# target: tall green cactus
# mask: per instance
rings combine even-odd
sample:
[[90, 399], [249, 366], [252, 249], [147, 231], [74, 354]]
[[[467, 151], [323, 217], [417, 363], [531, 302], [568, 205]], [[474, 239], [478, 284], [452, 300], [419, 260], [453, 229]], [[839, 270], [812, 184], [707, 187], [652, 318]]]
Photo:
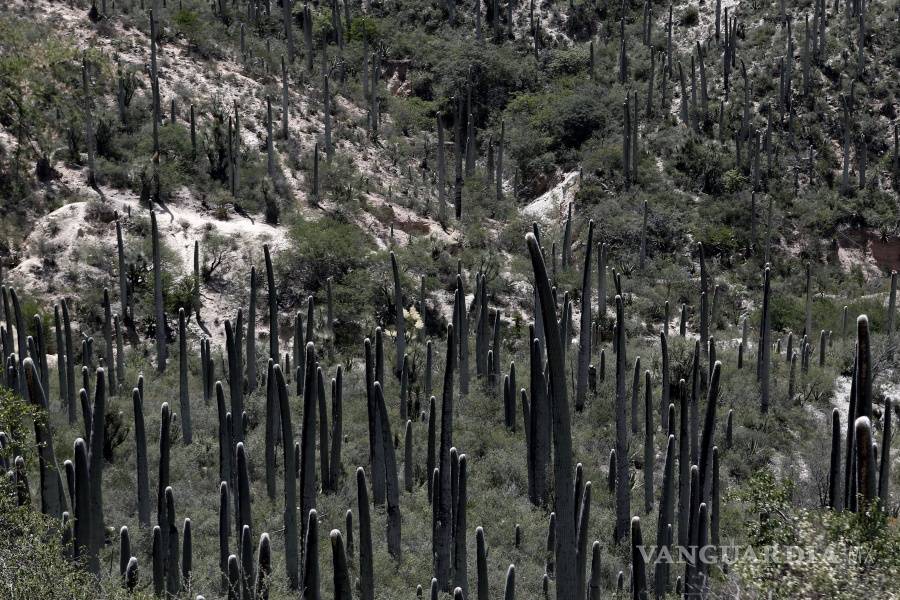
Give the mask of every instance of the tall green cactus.
[[171, 428], [171, 413], [168, 403], [164, 402], [161, 407], [159, 446], [158, 480], [157, 499], [157, 520], [162, 538], [161, 552], [164, 557], [168, 546], [168, 524], [166, 518], [167, 513], [165, 503], [165, 491], [170, 481], [170, 450]]
[[308, 342], [306, 349], [306, 360], [304, 394], [304, 403], [301, 434], [301, 455], [302, 463], [300, 467], [300, 493], [301, 497], [300, 508], [303, 519], [301, 526], [301, 538], [305, 539], [306, 516], [316, 505], [316, 467], [315, 462], [316, 440], [316, 434], [315, 430], [318, 388], [316, 380], [316, 354], [313, 342]]
[[[34, 418], [35, 439], [38, 449], [40, 473], [41, 507], [41, 512], [56, 519], [61, 518], [62, 511], [65, 501], [62, 490], [62, 483], [53, 447], [51, 430], [45, 418]], [[23, 362], [26, 386], [30, 403], [39, 410], [44, 411], [49, 410], [48, 402], [35, 365], [31, 358], [25, 358]]]
[[437, 497], [433, 499], [438, 525], [435, 531], [435, 545], [433, 571], [441, 590], [449, 590], [451, 565], [450, 559], [451, 553], [450, 545], [452, 526], [452, 510], [450, 450], [453, 444], [453, 402], [454, 396], [453, 387], [456, 350], [453, 326], [449, 325], [447, 333], [447, 343], [441, 411], [441, 427], [438, 466], [439, 485], [436, 491]]
[[412, 420], [407, 420], [405, 425], [404, 446], [404, 486], [407, 492], [412, 492], [414, 483], [413, 443]]
[[168, 528], [168, 533], [164, 538], [167, 544], [164, 565], [166, 576], [166, 584], [165, 582], [166, 593], [170, 596], [175, 596], [179, 594], [181, 590], [181, 581], [179, 569], [179, 533], [176, 524], [176, 518], [174, 496], [173, 488], [170, 486], [165, 489], [166, 515], [166, 521]]
[[[75, 481], [74, 508], [74, 537], [73, 558], [77, 560], [87, 555], [90, 567], [90, 538], [92, 533], [91, 512], [90, 470], [87, 445], [82, 438], [77, 438], [74, 443], [74, 463]], [[99, 561], [96, 566], [99, 568]]]
[[235, 449], [236, 480], [234, 492], [236, 539], [240, 541], [244, 525], [252, 527], [250, 485], [248, 459], [246, 449], [243, 442], [237, 442]]
[[138, 583], [139, 571], [138, 559], [133, 556], [129, 558], [126, 568], [124, 578], [125, 589], [130, 593], [134, 593], [134, 591], [137, 587]]
[[388, 551], [395, 560], [399, 561], [401, 557], [401, 516], [399, 500], [399, 487], [396, 463], [396, 456], [393, 443], [393, 436], [391, 432], [390, 421], [387, 411], [380, 382], [376, 382], [374, 388], [381, 424], [381, 439], [384, 447], [387, 508], [387, 537]]
[[712, 477], [713, 440], [715, 435], [716, 411], [718, 401], [719, 385], [721, 370], [721, 362], [715, 361], [710, 378], [706, 411], [703, 428], [699, 460], [699, 478], [701, 497], [701, 502], [709, 502], [711, 497]]
[[364, 468], [358, 467], [356, 471], [358, 519], [359, 523], [359, 587], [361, 600], [374, 600], [373, 550], [371, 532], [371, 522], [368, 492]]
[[324, 381], [324, 374], [320, 366], [316, 371], [316, 379], [318, 406], [318, 413], [320, 457], [320, 474], [323, 492], [331, 491], [332, 487], [330, 480], [330, 476], [331, 472], [330, 468], [329, 441], [330, 431], [328, 425], [328, 420], [327, 399]]
[[230, 485], [225, 481], [221, 481], [219, 485], [219, 512], [218, 527], [219, 549], [219, 566], [221, 578], [221, 587], [223, 591], [229, 590], [229, 554], [230, 518], [229, 495], [228, 489]]
[[632, 582], [633, 598], [636, 600], [642, 600], [648, 598], [647, 577], [646, 571], [647, 567], [642, 550], [643, 544], [640, 517], [634, 516], [631, 520], [631, 542], [632, 574]]
[[[657, 535], [656, 542], [659, 549], [669, 546], [670, 542], [668, 536], [674, 521], [674, 487], [675, 435], [669, 435], [667, 441], [662, 489], [660, 495], [659, 511], [657, 523]], [[669, 582], [669, 564], [659, 560], [654, 573], [654, 589], [657, 598], [662, 598], [667, 593]]]
[[483, 527], [476, 527], [476, 562], [477, 590], [477, 600], [490, 600], [488, 576], [487, 555], [487, 547]]
[[454, 516], [454, 541], [453, 564], [453, 574], [456, 587], [461, 588], [464, 593], [468, 594], [467, 549], [466, 539], [467, 527], [468, 482], [467, 469], [467, 454], [460, 454], [459, 459], [458, 484], [458, 491]]
[[589, 223], [584, 262], [580, 302], [580, 323], [576, 386], [575, 409], [580, 412], [583, 408], [588, 385], [588, 374], [591, 352], [591, 325], [592, 321], [591, 308], [591, 257], [593, 245], [594, 223], [591, 219]]
[[[529, 233], [526, 240], [534, 272], [536, 285], [539, 295], [546, 337], [550, 390], [552, 396], [551, 407], [553, 427], [555, 490], [572, 490], [572, 442], [566, 378], [563, 365], [563, 349], [549, 281], [542, 251], [534, 235]], [[566, 493], [558, 493], [556, 497], [555, 508], [558, 518], [558, 543], [556, 547], [556, 561], [560, 568], [556, 589], [558, 600], [572, 598], [575, 592], [575, 513], [572, 496]]]
[[228, 600], [241, 600], [240, 567], [239, 559], [236, 555], [232, 554], [227, 557], [227, 583], [226, 587]]
[[630, 490], [628, 484], [629, 479], [627, 418], [625, 397], [626, 357], [624, 305], [621, 295], [616, 295], [616, 392], [615, 407], [616, 439], [616, 477], [618, 484], [616, 488], [616, 523], [614, 535], [614, 539], [617, 543], [625, 538], [628, 534], [628, 525], [630, 510]]
[[239, 539], [239, 556], [241, 568], [240, 584], [242, 597], [246, 599], [251, 598], [254, 587], [255, 576], [254, 573], [254, 561], [251, 535], [251, 531], [249, 525], [243, 525], [240, 532]]
[[192, 431], [191, 412], [188, 382], [188, 352], [187, 339], [186, 316], [184, 309], [180, 307], [179, 312], [179, 396], [180, 402], [182, 438], [187, 446], [192, 443]]
[[768, 412], [770, 401], [770, 381], [769, 377], [771, 344], [770, 337], [770, 291], [771, 287], [770, 276], [770, 269], [767, 265], [764, 270], [763, 301], [761, 315], [759, 347], [758, 351], [757, 378], [760, 383], [760, 408], [763, 413]]
[[143, 527], [148, 527], [150, 523], [150, 499], [147, 448], [143, 409], [143, 402], [141, 394], [138, 388], [134, 388], [132, 392], [132, 398], [134, 417], [135, 459], [136, 465], [138, 522]]
[[318, 513], [314, 508], [309, 511], [305, 529], [303, 581], [301, 599], [306, 600], [320, 600], [320, 580], [318, 530]]
[[158, 226], [155, 211], [150, 211], [151, 222], [152, 264], [154, 275], [154, 285], [155, 329], [157, 369], [160, 373], [165, 372], [167, 355], [166, 336], [166, 323], [163, 302], [162, 275], [162, 269], [160, 255], [160, 244]]
[[890, 502], [890, 474], [892, 426], [893, 415], [892, 410], [892, 402], [890, 398], [886, 398], [883, 416], [884, 421], [882, 437], [882, 444], [880, 450], [881, 458], [879, 474], [878, 495], [881, 502], [885, 505]]
[[99, 573], [99, 553], [103, 545], [105, 532], [104, 525], [102, 486], [103, 468], [104, 464], [103, 449], [105, 438], [106, 393], [106, 383], [105, 372], [103, 368], [97, 368], [96, 375], [95, 396], [92, 411], [91, 435], [90, 440], [90, 490], [91, 514], [90, 563], [92, 572]]
[[332, 490], [337, 490], [343, 474], [342, 455], [343, 429], [343, 366], [338, 365], [335, 378], [332, 379], [332, 424], [331, 429], [330, 474], [329, 480]]
[[185, 518], [183, 523], [182, 540], [181, 565], [181, 575], [183, 587], [190, 593], [192, 588], [193, 558], [193, 547], [192, 522], [190, 518]]
[[[398, 263], [395, 255], [392, 251], [390, 254], [393, 279], [393, 300], [395, 315], [395, 374], [399, 376], [403, 361], [403, 358], [406, 353], [405, 326], [405, 320], [403, 306], [402, 293]], [[387, 383], [382, 381], [382, 384]]]
[[644, 459], [643, 470], [644, 478], [645, 512], [648, 513], [652, 510], [653, 504], [653, 475], [655, 467], [655, 456], [653, 412], [651, 382], [651, 375], [648, 369], [645, 374], [645, 400]]
[[856, 416], [865, 416], [871, 421], [873, 414], [872, 402], [873, 396], [873, 383], [871, 349], [868, 316], [860, 315], [857, 320], [857, 350], [856, 373], [856, 387], [857, 395]]
[[153, 529], [152, 536], [152, 579], [154, 594], [157, 598], [163, 598], [165, 594], [165, 578], [164, 559], [163, 540], [160, 526], [156, 525]]
[[578, 515], [576, 535], [576, 598], [584, 598], [586, 586], [585, 581], [585, 575], [587, 563], [588, 542], [590, 514], [591, 492], [592, 485], [590, 481], [586, 481], [584, 485], [580, 500]]
[[859, 509], [864, 510], [869, 507], [876, 497], [876, 460], [873, 454], [873, 438], [871, 422], [867, 416], [863, 415], [856, 419], [854, 440], [856, 445], [856, 472], [857, 488], [859, 496]]

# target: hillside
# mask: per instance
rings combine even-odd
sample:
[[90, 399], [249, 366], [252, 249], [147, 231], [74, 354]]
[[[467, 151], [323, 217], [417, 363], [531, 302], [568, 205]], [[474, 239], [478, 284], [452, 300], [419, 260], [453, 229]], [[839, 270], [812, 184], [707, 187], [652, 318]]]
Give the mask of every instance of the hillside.
[[160, 597], [252, 599], [543, 598], [899, 598], [898, 460], [890, 440], [898, 418], [897, 275], [900, 265], [900, 3], [892, 2], [576, 2], [197, 0], [11, 0], [0, 6], [0, 342], [5, 362], [0, 384], [0, 531], [0, 578], [10, 598]]

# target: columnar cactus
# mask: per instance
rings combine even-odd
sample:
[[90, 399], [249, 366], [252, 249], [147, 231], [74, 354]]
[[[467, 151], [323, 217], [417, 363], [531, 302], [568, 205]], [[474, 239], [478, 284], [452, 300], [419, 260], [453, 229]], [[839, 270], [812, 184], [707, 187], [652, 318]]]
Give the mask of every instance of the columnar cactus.
[[721, 362], [717, 361], [713, 367], [710, 378], [706, 411], [703, 428], [699, 460], [699, 479], [701, 495], [701, 502], [707, 502], [711, 499], [712, 477], [713, 441], [715, 433], [716, 409], [718, 401], [718, 397], [721, 368]]
[[320, 458], [320, 475], [322, 482], [322, 487], [323, 491], [328, 491], [332, 489], [330, 480], [329, 445], [329, 439], [330, 431], [328, 425], [328, 420], [327, 399], [324, 381], [324, 374], [320, 366], [316, 371], [316, 383], [317, 389], [318, 411]]
[[366, 389], [368, 416], [370, 456], [373, 472], [372, 491], [373, 501], [376, 506], [383, 505], [385, 500], [384, 463], [384, 447], [381, 441], [381, 430], [380, 417], [374, 391], [374, 381], [380, 381], [383, 376], [383, 347], [381, 328], [376, 328], [375, 335], [376, 343], [374, 365], [372, 359], [371, 345], [367, 338], [365, 346], [366, 366]]
[[[452, 325], [449, 325], [447, 335], [447, 344], [441, 412], [441, 428], [438, 465], [439, 481], [440, 485], [433, 491], [433, 503], [437, 508], [436, 512], [438, 524], [435, 531], [434, 573], [441, 590], [448, 590], [450, 585], [450, 570], [452, 519], [451, 466], [450, 452], [453, 436], [453, 386], [456, 351], [455, 336]], [[434, 497], [435, 491], [438, 497]]]
[[318, 530], [318, 513], [314, 508], [309, 511], [304, 539], [304, 550], [303, 554], [304, 560], [302, 591], [301, 599], [306, 600], [320, 600], [320, 580]]
[[[529, 232], [526, 240], [535, 276], [535, 283], [538, 290], [546, 337], [550, 385], [554, 451], [554, 473], [555, 489], [560, 490], [572, 489], [572, 469], [571, 426], [566, 389], [567, 385], [563, 364], [563, 349], [554, 307], [552, 294], [543, 255], [536, 238]], [[555, 511], [559, 518], [559, 542], [556, 546], [556, 561], [560, 568], [557, 586], [557, 598], [572, 598], [575, 592], [575, 513], [572, 496], [565, 493], [558, 493], [555, 502]]]
[[588, 542], [590, 514], [591, 494], [592, 483], [587, 480], [584, 484], [580, 499], [576, 498], [579, 507], [576, 528], [576, 598], [585, 598], [585, 575], [587, 563]]
[[240, 567], [239, 559], [236, 555], [232, 554], [227, 557], [227, 583], [226, 587], [228, 600], [241, 600]]
[[162, 277], [162, 270], [160, 256], [160, 244], [158, 226], [155, 211], [150, 210], [151, 222], [152, 262], [154, 277], [154, 295], [155, 317], [157, 370], [161, 373], [165, 371], [167, 355], [166, 336], [166, 323], [163, 302]]
[[131, 556], [131, 549], [130, 538], [127, 526], [120, 527], [119, 538], [119, 568], [120, 576], [124, 578], [128, 563]]
[[490, 600], [488, 576], [487, 555], [487, 547], [483, 527], [476, 527], [476, 552], [477, 600]]
[[167, 544], [165, 555], [164, 566], [166, 574], [166, 593], [171, 596], [179, 595], [181, 588], [181, 580], [179, 570], [179, 535], [176, 523], [176, 517], [174, 499], [174, 493], [172, 487], [167, 487], [165, 491], [166, 513], [166, 521], [168, 528], [168, 535], [163, 536]]
[[[102, 482], [104, 461], [103, 454], [103, 448], [105, 437], [106, 391], [106, 382], [104, 369], [98, 367], [96, 374], [95, 396], [92, 411], [90, 446], [90, 482], [91, 522], [90, 553], [92, 565], [96, 559], [96, 570], [91, 570], [95, 573], [99, 572], [99, 553], [104, 540]], [[56, 493], [57, 483], [53, 482], [53, 493]]]
[[631, 406], [630, 410], [631, 418], [631, 432], [635, 437], [639, 431], [639, 406], [641, 363], [639, 355], [635, 360], [633, 374], [631, 390]]
[[252, 526], [250, 487], [247, 453], [243, 442], [237, 442], [235, 449], [236, 480], [234, 488], [235, 519], [236, 539], [240, 542], [244, 525]]
[[[306, 362], [304, 392], [304, 404], [301, 435], [301, 453], [302, 463], [300, 467], [300, 488], [301, 500], [300, 504], [301, 514], [305, 517], [316, 505], [316, 467], [315, 462], [316, 440], [316, 434], [315, 430], [318, 388], [316, 380], [316, 354], [313, 342], [308, 342], [306, 350]], [[301, 525], [301, 538], [305, 538], [305, 524]]]
[[329, 462], [330, 468], [329, 482], [332, 490], [337, 490], [339, 482], [343, 474], [342, 461], [343, 423], [343, 368], [339, 364], [336, 371], [336, 376], [332, 381], [332, 420], [330, 458]]
[[358, 467], [356, 473], [357, 492], [359, 523], [359, 587], [361, 600], [374, 600], [373, 550], [371, 532], [371, 522], [368, 492], [364, 468]]
[[[278, 362], [280, 358], [279, 348], [278, 327], [277, 302], [277, 289], [275, 285], [274, 274], [269, 246], [263, 245], [266, 272], [269, 313], [269, 357]], [[298, 357], [295, 357], [295, 361], [299, 365]], [[248, 361], [252, 357], [248, 357]]]
[[252, 598], [252, 593], [255, 579], [254, 572], [254, 561], [251, 537], [251, 531], [249, 525], [244, 525], [241, 530], [239, 537], [239, 555], [241, 570], [240, 585], [243, 598]]
[[130, 593], [133, 593], [137, 586], [138, 582], [139, 569], [138, 566], [138, 559], [133, 556], [129, 558], [125, 571], [124, 580], [125, 589]]
[[458, 490], [454, 513], [454, 540], [453, 563], [453, 573], [455, 585], [468, 594], [467, 557], [467, 546], [466, 542], [467, 534], [467, 505], [468, 501], [467, 486], [467, 454], [460, 454], [459, 458], [458, 481]]
[[164, 555], [162, 535], [160, 526], [156, 525], [153, 529], [152, 536], [152, 576], [154, 595], [158, 598], [163, 598], [165, 594], [165, 578]]
[[192, 541], [192, 524], [191, 519], [185, 517], [183, 525], [182, 550], [181, 555], [181, 576], [183, 585], [189, 594], [192, 587], [193, 558]]
[[878, 492], [878, 496], [884, 506], [890, 501], [890, 475], [892, 423], [893, 416], [892, 409], [892, 400], [886, 397], [883, 416], [884, 421], [882, 437], [882, 442], [880, 450], [881, 456], [879, 475]]
[[273, 501], [276, 493], [275, 472], [275, 455], [276, 451], [275, 418], [276, 411], [280, 410], [273, 371], [274, 362], [270, 357], [268, 361], [266, 381], [265, 432], [265, 465], [266, 487], [267, 495]]
[[[94, 563], [90, 558], [90, 537], [92, 533], [90, 498], [90, 472], [87, 445], [82, 438], [77, 438], [74, 444], [74, 469], [75, 473], [74, 514], [74, 537], [73, 558], [77, 560], [81, 557], [88, 556], [89, 569]], [[99, 572], [99, 559], [96, 564], [98, 570], [93, 572]]]
[[137, 496], [138, 522], [143, 527], [148, 527], [150, 523], [150, 501], [147, 448], [143, 411], [143, 402], [141, 394], [138, 388], [133, 388], [132, 395], [134, 418], [135, 457], [137, 476]]
[[630, 511], [630, 490], [627, 483], [629, 479], [627, 418], [625, 394], [626, 358], [624, 307], [621, 295], [616, 296], [616, 396], [615, 400], [616, 444], [616, 476], [618, 484], [616, 490], [616, 522], [614, 538], [617, 543], [625, 538], [628, 534], [628, 522]]
[[232, 436], [231, 431], [232, 427], [228, 418], [231, 413], [227, 411], [225, 404], [224, 388], [220, 380], [215, 383], [215, 388], [217, 403], [218, 418], [219, 466], [219, 477], [220, 481], [232, 482]]
[[405, 428], [404, 445], [404, 486], [407, 492], [412, 492], [414, 481], [413, 446], [412, 421], [407, 419]]
[[864, 510], [876, 499], [876, 461], [873, 450], [873, 439], [871, 421], [867, 416], [863, 415], [856, 419], [854, 440], [856, 445], [855, 453], [857, 489], [860, 497], [858, 506], [860, 510]]
[[468, 323], [469, 319], [467, 312], [465, 301], [465, 292], [461, 275], [457, 273], [457, 298], [456, 302], [457, 322], [457, 339], [459, 354], [459, 367], [458, 365], [460, 394], [464, 396], [468, 394], [469, 388], [469, 350], [468, 335], [469, 327]]
[[186, 317], [184, 309], [180, 307], [179, 312], [179, 395], [180, 401], [182, 438], [187, 446], [192, 442], [192, 430], [190, 401], [188, 385], [188, 357], [187, 340]]
[[712, 457], [712, 478], [711, 495], [710, 518], [710, 540], [713, 546], [718, 547], [720, 538], [720, 499], [721, 493], [720, 489], [719, 460], [719, 451], [717, 446], [713, 446]]
[[427, 488], [427, 492], [429, 503], [432, 502], [434, 492], [433, 485], [433, 479], [431, 476], [435, 469], [436, 437], [436, 407], [437, 401], [435, 397], [431, 396], [429, 400], [429, 413], [428, 420], [426, 470]]
[[[103, 288], [102, 307], [104, 312], [102, 330], [104, 341], [104, 362], [105, 366], [108, 371], [109, 387], [114, 395], [117, 388], [114, 368], [115, 362], [113, 344], [112, 312], [108, 289]], [[39, 336], [43, 329], [35, 329]], [[36, 320], [40, 317], [35, 315]]]
[[257, 600], [268, 600], [270, 583], [269, 583], [271, 572], [271, 544], [269, 534], [265, 532], [261, 534], [258, 545], [257, 554], [256, 578], [253, 593]]
[[[45, 419], [39, 418], [34, 420], [35, 439], [37, 443], [40, 469], [41, 511], [54, 518], [61, 518], [62, 508], [65, 503], [65, 499], [62, 492], [62, 484], [53, 448], [51, 431]], [[30, 403], [38, 409], [44, 411], [49, 410], [48, 402], [35, 365], [31, 358], [25, 358], [23, 362], [26, 386]], [[100, 457], [102, 459], [102, 450]]]
[[758, 351], [757, 378], [760, 383], [761, 396], [760, 401], [761, 412], [766, 413], [769, 407], [769, 378], [771, 343], [770, 338], [770, 269], [767, 265], [764, 271], [763, 299], [761, 315], [759, 347]]
[[400, 415], [401, 421], [406, 421], [409, 415], [408, 405], [409, 403], [409, 357], [405, 353], [402, 359], [402, 365], [400, 368], [400, 396], [399, 400], [400, 408]]
[[636, 516], [631, 519], [631, 547], [632, 569], [632, 584], [633, 598], [637, 600], [643, 599], [648, 597], [647, 577], [646, 569], [647, 570], [646, 562], [642, 553], [643, 547], [642, 535], [640, 518]]
[[159, 446], [158, 483], [157, 498], [157, 519], [162, 539], [161, 553], [164, 558], [168, 545], [168, 523], [166, 519], [167, 513], [165, 503], [165, 491], [170, 481], [170, 457], [171, 413], [168, 403], [164, 402], [161, 407]]
[[648, 513], [652, 510], [653, 504], [653, 474], [655, 467], [655, 456], [653, 412], [651, 382], [651, 375], [648, 369], [645, 374], [645, 398], [644, 461], [643, 467], [645, 496], [645, 512]]
[[[390, 253], [393, 278], [393, 301], [395, 313], [395, 374], [399, 376], [406, 350], [405, 329], [405, 322], [402, 291], [401, 287], [399, 269], [396, 257], [393, 252]], [[387, 383], [382, 380], [382, 384]]]
[[592, 219], [589, 223], [582, 277], [582, 284], [580, 302], [581, 317], [580, 324], [578, 358], [576, 382], [575, 410], [580, 412], [583, 408], [588, 386], [588, 375], [591, 353], [591, 325], [592, 321], [591, 308], [591, 258], [593, 243], [594, 223]]
[[871, 422], [872, 416], [872, 387], [873, 381], [870, 342], [869, 323], [867, 315], [860, 315], [857, 320], [857, 350], [856, 373], [857, 408], [856, 416], [866, 416]]
[[541, 505], [548, 499], [547, 482], [546, 472], [550, 456], [551, 430], [551, 413], [547, 391], [547, 386], [544, 374], [542, 354], [539, 340], [532, 336], [530, 347], [530, 387], [531, 399], [529, 425], [529, 494], [531, 502], [537, 506]]
[[399, 488], [396, 463], [396, 458], [390, 424], [380, 383], [376, 382], [374, 387], [376, 399], [381, 420], [382, 443], [384, 447], [387, 508], [387, 536], [388, 550], [392, 557], [399, 561], [401, 557], [401, 517], [399, 501]]
[[229, 589], [229, 554], [230, 518], [229, 495], [228, 489], [230, 485], [225, 481], [221, 481], [219, 487], [219, 515], [218, 526], [219, 548], [219, 567], [221, 575], [221, 582], [222, 590], [225, 591]]
[[[659, 511], [657, 523], [657, 547], [661, 549], [670, 545], [669, 537], [674, 519], [674, 487], [675, 435], [669, 435], [667, 441], [665, 464], [663, 472], [663, 482], [660, 496]], [[654, 588], [657, 598], [662, 598], [666, 593], [669, 583], [669, 564], [661, 561], [656, 566], [654, 574]]]
[[685, 379], [680, 379], [679, 387], [680, 411], [679, 409], [680, 424], [678, 438], [679, 442], [678, 501], [678, 545], [685, 548], [689, 541], [689, 526], [690, 468], [691, 464], [690, 451], [690, 434], [688, 397], [686, 391]]

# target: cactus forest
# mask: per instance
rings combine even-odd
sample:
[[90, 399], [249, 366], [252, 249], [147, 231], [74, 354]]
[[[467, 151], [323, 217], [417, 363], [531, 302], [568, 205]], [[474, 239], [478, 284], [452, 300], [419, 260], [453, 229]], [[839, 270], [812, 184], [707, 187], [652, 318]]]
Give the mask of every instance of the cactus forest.
[[900, 339], [897, 298], [900, 263], [900, 2], [892, 0], [1, 0], [0, 31], [0, 599], [332, 600], [900, 599], [900, 453], [891, 440], [900, 418]]

